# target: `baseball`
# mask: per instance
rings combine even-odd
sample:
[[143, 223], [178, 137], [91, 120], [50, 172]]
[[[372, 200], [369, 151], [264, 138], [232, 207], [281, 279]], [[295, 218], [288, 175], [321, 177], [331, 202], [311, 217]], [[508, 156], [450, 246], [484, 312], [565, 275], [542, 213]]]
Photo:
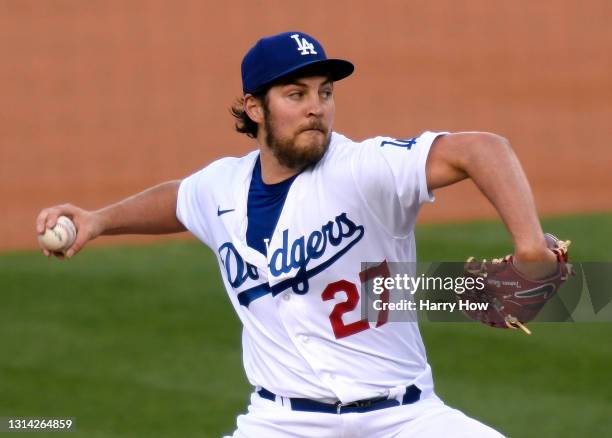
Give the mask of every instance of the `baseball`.
[[39, 244], [43, 248], [53, 252], [63, 252], [72, 246], [76, 238], [77, 231], [75, 226], [69, 218], [65, 216], [60, 216], [57, 221], [56, 225], [52, 229], [47, 228], [43, 234], [38, 236]]

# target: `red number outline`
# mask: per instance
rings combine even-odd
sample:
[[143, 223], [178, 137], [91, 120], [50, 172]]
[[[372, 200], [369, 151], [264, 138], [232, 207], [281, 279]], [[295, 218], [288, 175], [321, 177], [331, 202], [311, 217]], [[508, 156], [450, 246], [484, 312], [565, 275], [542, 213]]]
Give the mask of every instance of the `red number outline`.
[[[377, 277], [388, 278], [391, 276], [386, 260], [377, 265], [360, 272], [359, 274], [362, 285], [366, 283], [367, 281], [372, 280]], [[388, 307], [384, 306], [383, 310], [379, 311], [376, 327], [379, 327], [388, 322]], [[389, 292], [383, 281], [383, 291], [379, 297], [383, 304], [389, 303]]]

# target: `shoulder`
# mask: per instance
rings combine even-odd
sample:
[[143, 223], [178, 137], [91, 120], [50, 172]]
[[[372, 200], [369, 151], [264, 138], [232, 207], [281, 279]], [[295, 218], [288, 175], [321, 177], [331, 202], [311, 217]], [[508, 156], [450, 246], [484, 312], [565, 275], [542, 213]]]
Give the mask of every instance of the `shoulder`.
[[226, 172], [236, 172], [249, 167], [252, 166], [258, 154], [258, 151], [252, 151], [252, 152], [242, 157], [223, 157], [211, 163], [201, 170], [213, 174], [215, 174], [219, 176], [228, 174]]
[[378, 162], [382, 164], [386, 163], [393, 167], [407, 161], [417, 161], [424, 155], [426, 156], [432, 144], [436, 138], [447, 133], [427, 131], [413, 137], [397, 138], [386, 136], [377, 136], [358, 141], [350, 139], [339, 133], [333, 133], [329, 148], [324, 158], [320, 163], [322, 167], [341, 167], [348, 164], [369, 166]]
[[239, 173], [250, 171], [258, 154], [257, 150], [250, 153], [242, 157], [224, 157], [214, 161], [201, 169], [192, 174], [189, 178], [194, 177], [200, 179], [213, 180], [217, 182], [225, 180]]
[[409, 151], [415, 147], [422, 145], [429, 145], [439, 136], [447, 134], [446, 132], [437, 132], [425, 131], [419, 135], [403, 138], [398, 138], [387, 136], [376, 136], [359, 141], [355, 141], [341, 134], [333, 132], [328, 152], [328, 158], [333, 159], [342, 159], [353, 156], [362, 154], [365, 152], [375, 152], [387, 150], [395, 150], [393, 147]]
[[376, 148], [385, 137], [375, 137], [359, 141], [355, 141], [339, 133], [333, 132], [328, 150], [321, 162], [322, 165], [336, 164], [344, 162], [354, 159], [363, 153], [367, 149]]

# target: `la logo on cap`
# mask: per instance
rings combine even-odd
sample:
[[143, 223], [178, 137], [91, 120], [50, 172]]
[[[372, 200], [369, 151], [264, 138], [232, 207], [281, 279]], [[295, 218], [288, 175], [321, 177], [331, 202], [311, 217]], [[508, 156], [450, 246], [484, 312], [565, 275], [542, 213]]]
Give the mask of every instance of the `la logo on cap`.
[[332, 81], [337, 81], [347, 77], [354, 71], [354, 65], [348, 61], [340, 59], [328, 59], [322, 45], [312, 35], [295, 30], [261, 38], [244, 56], [241, 66], [241, 70], [244, 93], [253, 93], [264, 90], [278, 80], [308, 67], [310, 70], [304, 72], [310, 74], [321, 72], [329, 76]]
[[318, 53], [315, 50], [314, 45], [311, 43], [305, 38], [303, 36], [301, 39], [299, 34], [294, 34], [290, 36], [296, 41], [297, 45], [297, 50], [300, 51], [301, 55], [316, 54]]

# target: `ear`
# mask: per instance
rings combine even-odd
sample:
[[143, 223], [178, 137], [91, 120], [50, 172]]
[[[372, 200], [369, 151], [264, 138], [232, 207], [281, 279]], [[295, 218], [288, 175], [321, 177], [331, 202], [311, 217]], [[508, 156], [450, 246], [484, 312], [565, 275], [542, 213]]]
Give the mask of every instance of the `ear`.
[[246, 94], [244, 97], [244, 110], [251, 120], [258, 124], [264, 122], [264, 113], [262, 103], [259, 99], [250, 94]]

